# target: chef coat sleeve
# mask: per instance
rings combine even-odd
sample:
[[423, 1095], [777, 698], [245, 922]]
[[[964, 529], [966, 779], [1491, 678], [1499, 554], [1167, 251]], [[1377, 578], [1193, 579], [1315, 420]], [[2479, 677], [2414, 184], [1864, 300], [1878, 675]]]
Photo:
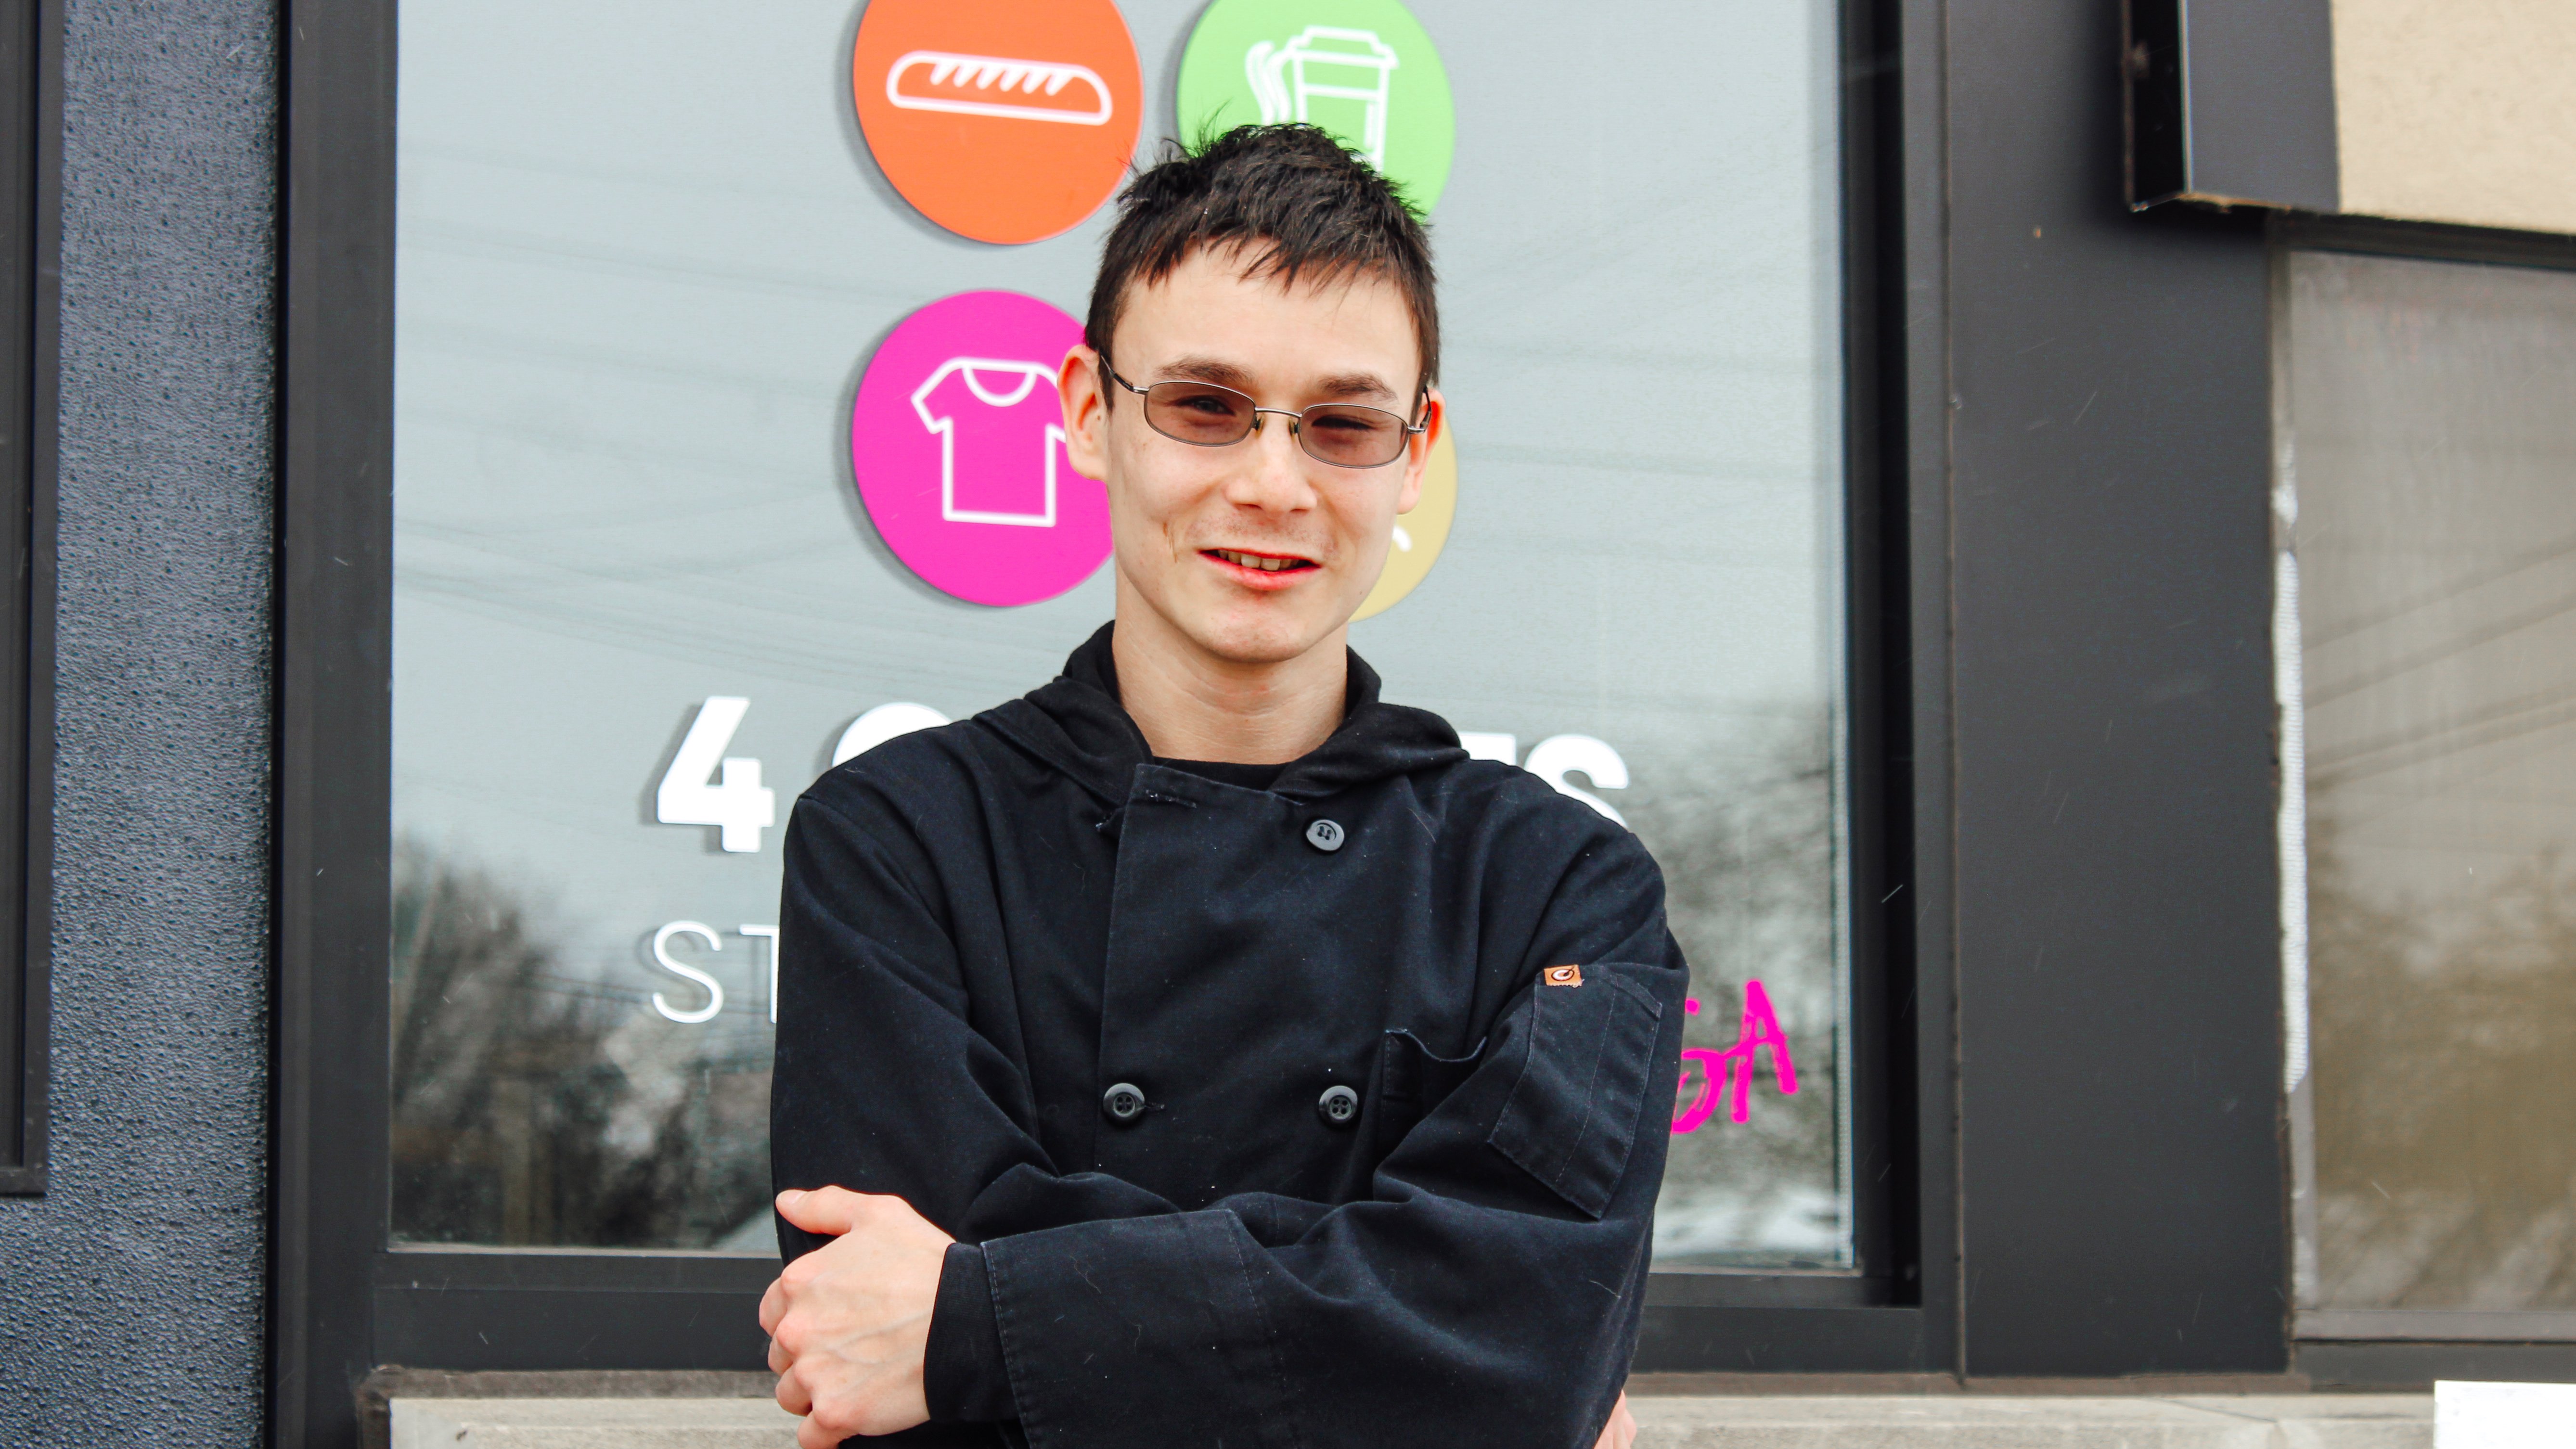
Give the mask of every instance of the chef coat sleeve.
[[[1113, 1444], [1323, 1446], [1350, 1444], [1591, 1446], [1624, 1382], [1636, 1339], [1680, 1046], [1685, 967], [1663, 919], [1660, 875], [1632, 835], [1606, 829], [1567, 871], [1518, 971], [1522, 979], [1480, 1052], [1460, 1062], [1435, 1058], [1402, 1033], [1390, 1034], [1371, 1113], [1423, 1112], [1378, 1168], [1370, 1198], [1330, 1208], [1251, 1194], [1203, 1210], [1073, 1224], [993, 1239], [984, 1245], [996, 1315], [1022, 1428], [1035, 1449]], [[1581, 984], [1540, 985], [1542, 969], [1578, 963]], [[1408, 1109], [1397, 1087], [1415, 1092], [1423, 1107]]]
[[946, 1251], [924, 1355], [923, 1382], [926, 1405], [934, 1421], [990, 1423], [1018, 1417], [990, 1299], [989, 1279], [981, 1247], [957, 1242]]
[[[1160, 1196], [1099, 1173], [1058, 1174], [1035, 1134], [1035, 1096], [969, 995], [947, 911], [948, 889], [971, 890], [965, 881], [946, 881], [895, 797], [937, 803], [973, 793], [955, 781], [835, 777], [829, 805], [810, 792], [796, 804], [787, 832], [781, 908], [779, 1006], [770, 1104], [773, 1189], [834, 1187], [900, 1196], [933, 1224], [965, 1243], [1038, 1226], [1175, 1210]], [[791, 1260], [825, 1243], [779, 1219], [782, 1256]], [[956, 822], [934, 822], [931, 827], [955, 836]]]

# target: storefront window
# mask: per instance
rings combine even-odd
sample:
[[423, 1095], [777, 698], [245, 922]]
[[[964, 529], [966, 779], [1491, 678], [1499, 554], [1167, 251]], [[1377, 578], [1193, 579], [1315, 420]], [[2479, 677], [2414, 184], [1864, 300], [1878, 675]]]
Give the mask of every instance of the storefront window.
[[[1331, 125], [1431, 208], [1455, 445], [1353, 638], [1396, 700], [1440, 710], [1486, 755], [1512, 760], [1624, 817], [1663, 864], [1696, 998], [1656, 1247], [1664, 1266], [1848, 1265], [1843, 549], [1836, 5], [1643, 5], [1600, 14], [1518, 0], [1141, 0], [1054, 4], [785, 0], [715, 13], [698, 4], [412, 0], [401, 9], [395, 626], [394, 1229], [403, 1242], [772, 1251], [765, 1135], [781, 829], [796, 793], [838, 757], [896, 730], [969, 715], [1041, 684], [1112, 609], [1098, 485], [1051, 470], [1043, 377], [1073, 336], [1120, 175], [1170, 134], [1271, 116]], [[1780, 1038], [1739, 1074], [1741, 1033]]]
[[2545, 271], [2315, 253], [2292, 257], [2287, 396], [2306, 737], [2308, 914], [2313, 1072], [2315, 1308], [2515, 1310], [2576, 1308], [2576, 796], [2576, 393], [2576, 276]]

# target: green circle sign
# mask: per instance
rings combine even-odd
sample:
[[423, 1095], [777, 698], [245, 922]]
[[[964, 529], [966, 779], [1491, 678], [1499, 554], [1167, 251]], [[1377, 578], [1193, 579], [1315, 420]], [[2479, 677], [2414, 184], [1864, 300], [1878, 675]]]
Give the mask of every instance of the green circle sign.
[[1437, 203], [1450, 169], [1456, 128], [1448, 79], [1431, 40], [1400, 0], [1214, 0], [1196, 24], [1184, 53], [1178, 83], [1177, 112], [1183, 137], [1191, 141], [1244, 124], [1304, 121], [1320, 126], [1370, 161], [1426, 214]]

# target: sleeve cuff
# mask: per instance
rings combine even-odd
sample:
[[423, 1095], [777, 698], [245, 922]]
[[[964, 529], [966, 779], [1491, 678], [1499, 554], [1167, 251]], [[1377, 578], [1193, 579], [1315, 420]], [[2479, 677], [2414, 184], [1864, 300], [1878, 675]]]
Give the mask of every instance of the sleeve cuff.
[[1018, 1417], [991, 1294], [987, 1259], [982, 1247], [958, 1242], [946, 1250], [924, 1360], [924, 1395], [933, 1421], [994, 1423]]

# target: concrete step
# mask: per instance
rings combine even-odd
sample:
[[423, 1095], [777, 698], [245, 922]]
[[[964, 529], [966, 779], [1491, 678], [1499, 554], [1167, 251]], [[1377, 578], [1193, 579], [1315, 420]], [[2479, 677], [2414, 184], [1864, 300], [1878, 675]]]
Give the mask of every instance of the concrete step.
[[[2432, 1449], [2433, 1405], [2430, 1395], [2349, 1395], [2154, 1397], [1638, 1396], [1630, 1401], [1640, 1426], [1637, 1449]], [[742, 1398], [395, 1398], [391, 1400], [391, 1449], [792, 1449], [797, 1420], [765, 1400]]]
[[2434, 1404], [2430, 1395], [2319, 1395], [2174, 1397], [1940, 1396], [1731, 1397], [1639, 1396], [1630, 1400], [1640, 1427], [1637, 1449], [2432, 1449]]

